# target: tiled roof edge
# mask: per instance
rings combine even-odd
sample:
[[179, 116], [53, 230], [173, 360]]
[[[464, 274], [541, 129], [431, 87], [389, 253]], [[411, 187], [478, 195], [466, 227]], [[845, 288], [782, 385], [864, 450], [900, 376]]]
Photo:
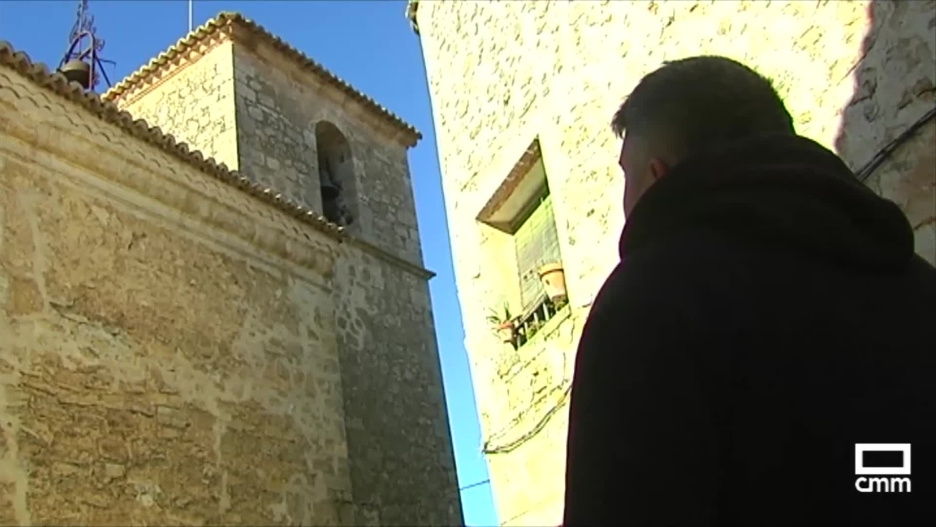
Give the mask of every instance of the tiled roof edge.
[[76, 103], [103, 120], [119, 127], [130, 134], [165, 151], [211, 176], [250, 194], [297, 219], [336, 239], [345, 239], [343, 229], [312, 210], [295, 203], [273, 190], [254, 183], [244, 176], [196, 150], [190, 150], [186, 143], [176, 141], [172, 135], [163, 133], [160, 128], [151, 126], [143, 119], [134, 119], [130, 113], [117, 107], [113, 102], [105, 100], [96, 94], [87, 92], [76, 82], [69, 83], [61, 73], [51, 73], [44, 63], [33, 63], [27, 54], [15, 50], [8, 42], [0, 40], [0, 65], [8, 67], [20, 73], [38, 85]]

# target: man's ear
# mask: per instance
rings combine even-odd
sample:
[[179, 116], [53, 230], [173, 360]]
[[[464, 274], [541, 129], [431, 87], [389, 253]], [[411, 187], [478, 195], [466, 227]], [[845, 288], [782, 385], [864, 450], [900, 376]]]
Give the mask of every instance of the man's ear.
[[650, 174], [654, 183], [668, 173], [669, 167], [667, 163], [662, 160], [658, 158], [654, 158], [650, 160], [649, 167]]

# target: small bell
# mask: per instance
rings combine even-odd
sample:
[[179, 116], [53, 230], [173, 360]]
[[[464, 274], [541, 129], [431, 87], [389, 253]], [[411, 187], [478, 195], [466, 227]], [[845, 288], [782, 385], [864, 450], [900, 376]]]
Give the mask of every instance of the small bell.
[[320, 186], [323, 199], [328, 200], [334, 199], [340, 194], [340, 189], [333, 181], [327, 162], [325, 162], [320, 172]]
[[321, 192], [323, 199], [332, 200], [336, 198], [339, 194], [339, 189], [334, 185], [330, 179], [323, 178], [321, 184]]
[[78, 82], [85, 90], [89, 89], [91, 81], [91, 69], [90, 65], [78, 59], [72, 59], [59, 69], [60, 71], [69, 82]]

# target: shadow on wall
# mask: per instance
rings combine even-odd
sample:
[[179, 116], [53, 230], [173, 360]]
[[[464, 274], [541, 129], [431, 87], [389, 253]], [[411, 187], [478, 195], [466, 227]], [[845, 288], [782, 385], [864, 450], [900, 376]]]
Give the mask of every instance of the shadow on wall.
[[869, 30], [864, 39], [861, 58], [853, 70], [855, 89], [852, 98], [843, 111], [841, 127], [835, 143], [838, 153], [871, 189], [901, 206], [914, 228], [916, 251], [931, 263], [936, 263], [936, 99], [936, 8], [936, 0], [910, 2], [874, 1], [868, 6]]

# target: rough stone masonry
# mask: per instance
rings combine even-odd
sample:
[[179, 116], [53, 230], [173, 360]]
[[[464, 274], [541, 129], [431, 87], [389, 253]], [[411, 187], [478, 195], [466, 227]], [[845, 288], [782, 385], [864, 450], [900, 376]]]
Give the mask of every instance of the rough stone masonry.
[[[427, 285], [431, 273], [423, 269], [406, 156], [418, 133], [240, 15], [224, 14], [201, 27], [101, 98], [78, 90], [0, 42], [0, 525], [235, 525], [455, 525], [463, 522]], [[325, 121], [345, 139], [347, 186], [356, 189], [360, 222], [345, 232], [321, 218], [315, 134], [304, 134]], [[319, 97], [301, 109], [294, 104], [305, 95]]]
[[[500, 520], [504, 525], [558, 525], [562, 513], [567, 387], [579, 332], [593, 297], [617, 260], [617, 240], [624, 222], [621, 200], [624, 184], [616, 163], [619, 143], [609, 128], [610, 117], [638, 81], [665, 61], [700, 54], [719, 54], [738, 59], [771, 78], [790, 108], [800, 133], [834, 149], [858, 172], [908, 129], [921, 124], [865, 181], [873, 190], [901, 205], [914, 227], [916, 251], [936, 264], [936, 123], [933, 119], [920, 121], [936, 105], [936, 1], [903, 2], [831, 1], [720, 1], [410, 2], [408, 14], [421, 40], [430, 88], [457, 282], [474, 382], [484, 434], [491, 447], [488, 459]], [[509, 186], [515, 167], [533, 142], [538, 144], [552, 199], [570, 305], [568, 315], [518, 349], [500, 345], [485, 317], [489, 308], [501, 305], [514, 277], [502, 262], [504, 235], [478, 220], [488, 203]]]

